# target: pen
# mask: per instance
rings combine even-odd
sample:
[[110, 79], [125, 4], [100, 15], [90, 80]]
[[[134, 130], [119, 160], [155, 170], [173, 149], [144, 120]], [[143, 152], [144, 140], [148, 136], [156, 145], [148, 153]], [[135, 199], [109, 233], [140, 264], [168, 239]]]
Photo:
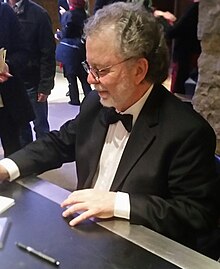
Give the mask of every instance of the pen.
[[40, 258], [57, 266], [61, 265], [59, 264], [61, 263], [57, 260], [41, 252], [36, 250], [29, 246], [27, 246], [19, 242], [15, 242], [16, 246], [17, 246], [23, 250], [24, 250]]

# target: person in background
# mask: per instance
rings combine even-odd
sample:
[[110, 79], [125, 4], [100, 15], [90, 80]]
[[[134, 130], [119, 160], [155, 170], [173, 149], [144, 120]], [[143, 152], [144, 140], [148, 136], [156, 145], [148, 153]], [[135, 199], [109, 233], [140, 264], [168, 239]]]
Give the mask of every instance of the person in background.
[[[58, 13], [59, 19], [60, 21], [61, 17], [64, 13], [65, 12], [69, 10], [69, 0], [58, 0]], [[95, 0], [87, 0], [86, 3], [86, 9], [87, 13], [89, 16], [93, 14], [94, 8], [94, 4]]]
[[[98, 10], [102, 8], [107, 5], [112, 4], [119, 1], [120, 0], [95, 0], [94, 9], [94, 13]], [[122, 1], [124, 0], [121, 0], [122, 2], [126, 2], [126, 0]]]
[[69, 0], [58, 0], [58, 13], [59, 21], [61, 21], [61, 18], [64, 13], [69, 10]]
[[34, 119], [34, 114], [26, 92], [20, 77], [20, 73], [23, 69], [27, 62], [28, 51], [22, 38], [20, 25], [12, 9], [6, 4], [0, 3], [0, 49], [6, 49], [6, 55], [5, 64], [2, 56], [1, 60], [0, 79], [0, 135], [5, 157], [21, 148], [20, 138], [19, 140], [21, 126]]
[[82, 65], [81, 62], [85, 60], [85, 45], [82, 39], [83, 28], [84, 22], [87, 17], [85, 10], [85, 0], [69, 0], [69, 10], [64, 13], [61, 18], [61, 23], [62, 29], [56, 33], [55, 37], [59, 39], [56, 50], [56, 57], [57, 61], [61, 62], [63, 67], [64, 75], [67, 79], [69, 88], [68, 95], [70, 98], [69, 104], [74, 105], [80, 105], [79, 90], [77, 81], [77, 77], [80, 80], [84, 94], [86, 97], [91, 90], [91, 88], [87, 80], [87, 74]]
[[200, 41], [198, 40], [197, 35], [198, 18], [199, 0], [192, 0], [188, 7], [182, 16], [171, 26], [167, 29], [166, 34], [168, 40], [174, 40], [174, 43], [172, 57], [172, 65], [171, 88], [171, 92], [176, 93], [185, 94], [185, 83], [187, 79], [191, 76], [193, 80], [197, 81], [198, 69], [197, 61], [201, 51]]
[[[176, 241], [191, 247], [195, 247], [198, 235], [216, 226], [219, 213], [219, 182], [217, 178], [214, 155], [216, 138], [213, 129], [200, 115], [182, 102], [161, 85], [168, 75], [169, 63], [168, 51], [162, 30], [153, 15], [140, 5], [120, 2], [104, 7], [96, 12], [94, 16], [90, 17], [85, 25], [86, 51], [87, 60], [83, 64], [88, 73], [88, 82], [96, 87], [84, 100], [76, 118], [67, 122], [57, 131], [53, 131], [19, 151], [0, 161], [0, 180], [14, 179], [34, 173], [38, 174], [47, 170], [60, 167], [63, 163], [76, 161], [78, 180], [77, 190], [72, 193], [61, 204], [64, 209], [63, 217], [71, 217], [69, 224], [74, 226], [91, 217], [107, 219], [112, 217], [126, 219], [132, 224], [143, 225]], [[76, 216], [72, 214], [81, 212]]]
[[[50, 18], [46, 10], [32, 1], [26, 0], [8, 0], [8, 4], [13, 8], [22, 27], [24, 37], [29, 49], [28, 63], [22, 73], [22, 78], [25, 84], [26, 89], [33, 107], [36, 117], [33, 122], [34, 126], [34, 130], [37, 138], [49, 132], [48, 111], [48, 106], [47, 99], [51, 92], [54, 86], [54, 81], [56, 65], [55, 56], [55, 42]], [[29, 123], [21, 130], [21, 139], [23, 146], [29, 143], [33, 140], [31, 127]]]
[[99, 8], [100, 10], [103, 6], [111, 4], [115, 2], [121, 1], [122, 2], [127, 2], [140, 3], [149, 11], [153, 13], [156, 18], [158, 18], [159, 21], [164, 27], [166, 31], [167, 25], [173, 24], [176, 20], [176, 17], [171, 13], [168, 11], [164, 11], [156, 9], [153, 5], [152, 1], [150, 0], [110, 0], [96, 0], [95, 3], [94, 10], [94, 14]]

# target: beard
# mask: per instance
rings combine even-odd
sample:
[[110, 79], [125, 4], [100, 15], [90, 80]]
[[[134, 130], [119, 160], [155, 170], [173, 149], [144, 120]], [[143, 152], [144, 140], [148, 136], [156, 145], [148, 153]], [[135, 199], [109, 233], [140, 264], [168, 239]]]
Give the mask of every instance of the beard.
[[129, 87], [128, 89], [127, 87], [122, 90], [121, 86], [120, 88], [120, 91], [112, 95], [107, 91], [99, 91], [98, 89], [98, 93], [100, 98], [100, 103], [105, 107], [113, 107], [117, 109], [119, 111], [123, 111], [128, 108], [127, 103], [128, 100], [130, 96], [128, 94]]
[[127, 74], [125, 75], [123, 74], [115, 80], [114, 83], [106, 85], [107, 84], [99, 84], [95, 85], [95, 89], [98, 93], [100, 98], [100, 103], [105, 107], [113, 107], [117, 109], [119, 111], [123, 111], [129, 107], [132, 97], [134, 94], [135, 90]]
[[107, 100], [100, 97], [100, 103], [105, 107], [115, 107], [114, 104], [115, 103], [110, 100]]

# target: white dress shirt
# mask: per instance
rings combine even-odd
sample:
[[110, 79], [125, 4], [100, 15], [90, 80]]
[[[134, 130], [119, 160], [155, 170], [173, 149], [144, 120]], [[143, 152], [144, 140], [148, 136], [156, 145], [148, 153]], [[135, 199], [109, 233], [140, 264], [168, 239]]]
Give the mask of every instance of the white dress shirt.
[[[93, 182], [96, 182], [94, 186], [95, 189], [104, 190], [109, 191], [111, 187], [113, 181], [122, 155], [130, 135], [124, 127], [121, 121], [114, 124], [110, 124], [109, 127], [101, 155], [99, 165]], [[123, 218], [130, 219], [130, 202], [128, 193], [117, 192], [116, 197], [114, 211], [114, 216]], [[139, 114], [151, 91], [153, 87], [153, 84], [150, 88], [141, 99], [121, 114], [129, 114], [133, 115], [132, 127], [134, 125]]]

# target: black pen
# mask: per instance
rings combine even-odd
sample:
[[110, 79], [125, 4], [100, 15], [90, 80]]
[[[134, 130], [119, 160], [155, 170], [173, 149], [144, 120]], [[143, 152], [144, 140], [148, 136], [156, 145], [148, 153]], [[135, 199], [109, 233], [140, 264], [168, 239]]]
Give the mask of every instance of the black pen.
[[19, 242], [14, 243], [20, 248], [40, 258], [57, 266], [61, 265], [59, 264], [61, 263], [57, 260], [41, 252], [36, 250], [29, 246], [27, 246]]

